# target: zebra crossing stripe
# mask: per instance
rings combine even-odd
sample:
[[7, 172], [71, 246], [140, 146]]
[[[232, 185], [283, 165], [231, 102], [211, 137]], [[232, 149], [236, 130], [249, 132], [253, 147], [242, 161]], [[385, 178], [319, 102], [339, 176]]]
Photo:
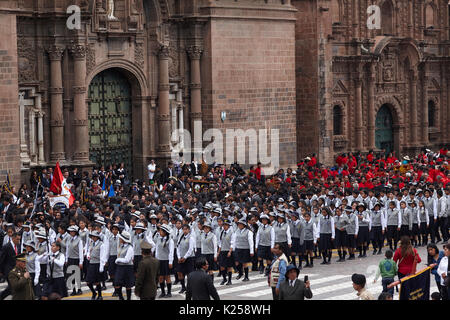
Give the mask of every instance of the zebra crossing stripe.
[[[311, 286], [321, 284], [332, 281], [338, 280], [344, 278], [349, 277], [349, 275], [335, 275], [337, 276], [332, 276], [318, 279], [313, 281], [311, 281]], [[248, 297], [255, 298], [260, 296], [269, 295], [272, 293], [271, 287], [267, 289], [265, 289], [251, 292], [239, 295], [241, 297]], [[313, 277], [316, 276], [315, 274], [313, 275], [309, 275], [309, 277]], [[314, 295], [314, 290], [313, 293]]]

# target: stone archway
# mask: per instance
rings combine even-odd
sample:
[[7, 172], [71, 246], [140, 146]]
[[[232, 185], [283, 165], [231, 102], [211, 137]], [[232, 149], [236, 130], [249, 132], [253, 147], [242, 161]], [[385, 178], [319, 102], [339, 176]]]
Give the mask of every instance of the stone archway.
[[375, 126], [375, 145], [377, 149], [384, 150], [386, 155], [393, 151], [394, 151], [394, 146], [393, 123], [393, 118], [388, 104], [383, 104], [378, 111], [376, 115]]
[[[123, 59], [112, 59], [96, 66], [92, 72], [90, 72], [86, 79], [86, 83], [90, 84], [94, 83], [99, 84], [99, 80], [97, 77], [105, 72], [113, 71], [117, 76], [117, 83], [122, 83], [124, 87], [129, 86], [129, 89], [124, 89], [125, 91], [130, 90], [126, 97], [112, 97], [112, 99], [116, 98], [119, 108], [124, 108], [128, 110], [130, 121], [130, 127], [127, 133], [125, 129], [121, 129], [116, 125], [115, 131], [111, 136], [107, 135], [109, 139], [118, 139], [116, 144], [120, 145], [118, 134], [126, 135], [119, 138], [121, 142], [123, 140], [130, 142], [127, 146], [131, 152], [131, 161], [125, 155], [125, 149], [122, 155], [116, 156], [102, 157], [104, 164], [108, 164], [111, 158], [113, 163], [121, 160], [128, 161], [130, 164], [127, 170], [132, 173], [134, 178], [141, 178], [143, 175], [144, 158], [143, 160], [144, 147], [149, 144], [149, 136], [146, 130], [150, 125], [148, 119], [147, 100], [148, 90], [147, 81], [142, 69], [128, 61]], [[107, 115], [124, 124], [128, 125], [128, 120], [120, 115]], [[87, 98], [87, 112], [91, 112], [92, 97]], [[92, 139], [91, 131], [86, 139]], [[109, 146], [109, 152], [115, 149], [113, 146]], [[90, 118], [89, 123], [90, 129], [93, 125]], [[92, 152], [91, 145], [88, 151]], [[91, 86], [89, 86], [89, 94], [91, 91]], [[132, 134], [127, 138], [127, 134]], [[116, 141], [111, 141], [113, 145]], [[97, 145], [97, 150], [101, 147]], [[107, 139], [104, 136], [103, 140]]]
[[[391, 143], [390, 150], [395, 152], [398, 157], [401, 153], [402, 146], [400, 141], [403, 141], [404, 133], [403, 117], [399, 103], [395, 98], [387, 96], [378, 98], [375, 107], [375, 122], [374, 126], [375, 134], [375, 140], [377, 149], [380, 148], [382, 141], [388, 142], [389, 140], [382, 137], [378, 137], [378, 145], [377, 142], [377, 133], [382, 135], [383, 133], [377, 132], [377, 130], [391, 130]], [[388, 121], [388, 123], [382, 123], [382, 121]]]
[[133, 152], [132, 135], [132, 115], [131, 92], [131, 86], [127, 79], [116, 69], [108, 69], [99, 73], [94, 77], [89, 86], [88, 92], [89, 106], [88, 104], [89, 124], [89, 157], [91, 161], [99, 165], [108, 166], [114, 164], [124, 163], [126, 168], [131, 172]]

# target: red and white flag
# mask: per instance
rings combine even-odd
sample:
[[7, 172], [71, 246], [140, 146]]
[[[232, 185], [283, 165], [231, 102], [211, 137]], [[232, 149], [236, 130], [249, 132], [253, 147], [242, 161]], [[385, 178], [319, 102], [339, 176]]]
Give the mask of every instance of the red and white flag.
[[75, 198], [72, 194], [68, 185], [65, 178], [63, 176], [58, 162], [57, 161], [56, 166], [54, 171], [53, 178], [51, 184], [50, 189], [54, 194], [55, 195], [59, 195], [64, 197], [68, 199], [69, 208], [73, 203], [75, 199]]

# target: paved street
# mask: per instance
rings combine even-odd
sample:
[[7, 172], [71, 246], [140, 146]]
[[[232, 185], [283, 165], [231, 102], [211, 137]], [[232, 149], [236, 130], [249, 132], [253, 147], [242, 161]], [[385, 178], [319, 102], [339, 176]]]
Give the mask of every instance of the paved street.
[[[351, 275], [356, 272], [365, 274], [367, 278], [367, 288], [376, 298], [381, 291], [381, 278], [373, 285], [373, 280], [375, 276], [378, 263], [385, 255], [377, 255], [373, 256], [370, 250], [367, 258], [337, 263], [337, 253], [334, 252], [331, 265], [320, 265], [320, 260], [316, 260], [314, 268], [307, 268], [302, 270], [298, 279], [303, 279], [304, 275], [308, 275], [310, 280], [313, 293], [313, 300], [350, 300], [356, 298], [356, 293], [353, 289], [351, 279]], [[250, 282], [245, 282], [235, 280], [236, 275], [233, 275], [233, 286], [220, 286], [222, 278], [214, 277], [214, 283], [222, 300], [272, 300], [272, 295], [267, 283], [267, 278], [257, 272], [250, 272]], [[82, 289], [83, 295], [72, 297], [68, 297], [65, 299], [78, 300], [90, 300], [91, 294], [88, 287], [84, 285]], [[425, 247], [417, 248], [422, 261], [417, 267], [417, 270], [424, 269], [427, 255]], [[178, 294], [181, 288], [180, 284], [172, 287], [172, 300], [181, 300], [185, 298], [184, 294]], [[103, 294], [105, 300], [117, 300], [117, 297], [111, 297], [113, 290], [111, 283], [107, 283], [107, 289]], [[431, 282], [431, 293], [437, 291], [436, 284], [432, 275]], [[0, 287], [2, 290], [6, 285], [4, 282]], [[398, 299], [398, 294], [395, 293], [394, 299]], [[138, 299], [133, 294], [132, 299]], [[123, 288], [123, 293], [125, 296], [125, 291]]]

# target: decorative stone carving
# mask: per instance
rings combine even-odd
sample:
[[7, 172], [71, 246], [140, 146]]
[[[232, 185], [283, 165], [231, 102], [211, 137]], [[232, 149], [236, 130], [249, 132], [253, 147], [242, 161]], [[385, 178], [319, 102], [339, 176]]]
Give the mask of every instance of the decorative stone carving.
[[143, 43], [136, 43], [135, 46], [135, 63], [139, 66], [143, 68], [144, 64], [144, 50]]
[[73, 44], [69, 49], [74, 58], [78, 60], [84, 59], [86, 56], [86, 51], [87, 51], [85, 46], [78, 44]]
[[393, 68], [390, 66], [385, 66], [383, 69], [383, 80], [387, 82], [393, 81], [394, 80], [393, 73]]
[[191, 46], [187, 48], [187, 51], [191, 60], [200, 59], [201, 55], [202, 55], [203, 49], [201, 47], [197, 46]]
[[50, 60], [55, 61], [61, 60], [63, 52], [64, 52], [64, 48], [60, 46], [54, 45], [52, 45], [47, 48], [47, 51], [49, 55]]
[[90, 45], [86, 47], [86, 74], [90, 74], [90, 73], [94, 68], [96, 64], [95, 56], [95, 52], [93, 48]]
[[36, 51], [34, 47], [34, 41], [28, 41], [21, 37], [20, 37], [17, 44], [18, 56], [19, 79], [19, 83], [34, 81], [36, 80]]
[[162, 59], [168, 59], [169, 57], [169, 46], [165, 45], [160, 45], [158, 52], [159, 58]]
[[169, 76], [170, 78], [174, 78], [178, 76], [179, 74], [179, 59], [178, 52], [176, 48], [172, 46], [170, 46], [169, 49]]

